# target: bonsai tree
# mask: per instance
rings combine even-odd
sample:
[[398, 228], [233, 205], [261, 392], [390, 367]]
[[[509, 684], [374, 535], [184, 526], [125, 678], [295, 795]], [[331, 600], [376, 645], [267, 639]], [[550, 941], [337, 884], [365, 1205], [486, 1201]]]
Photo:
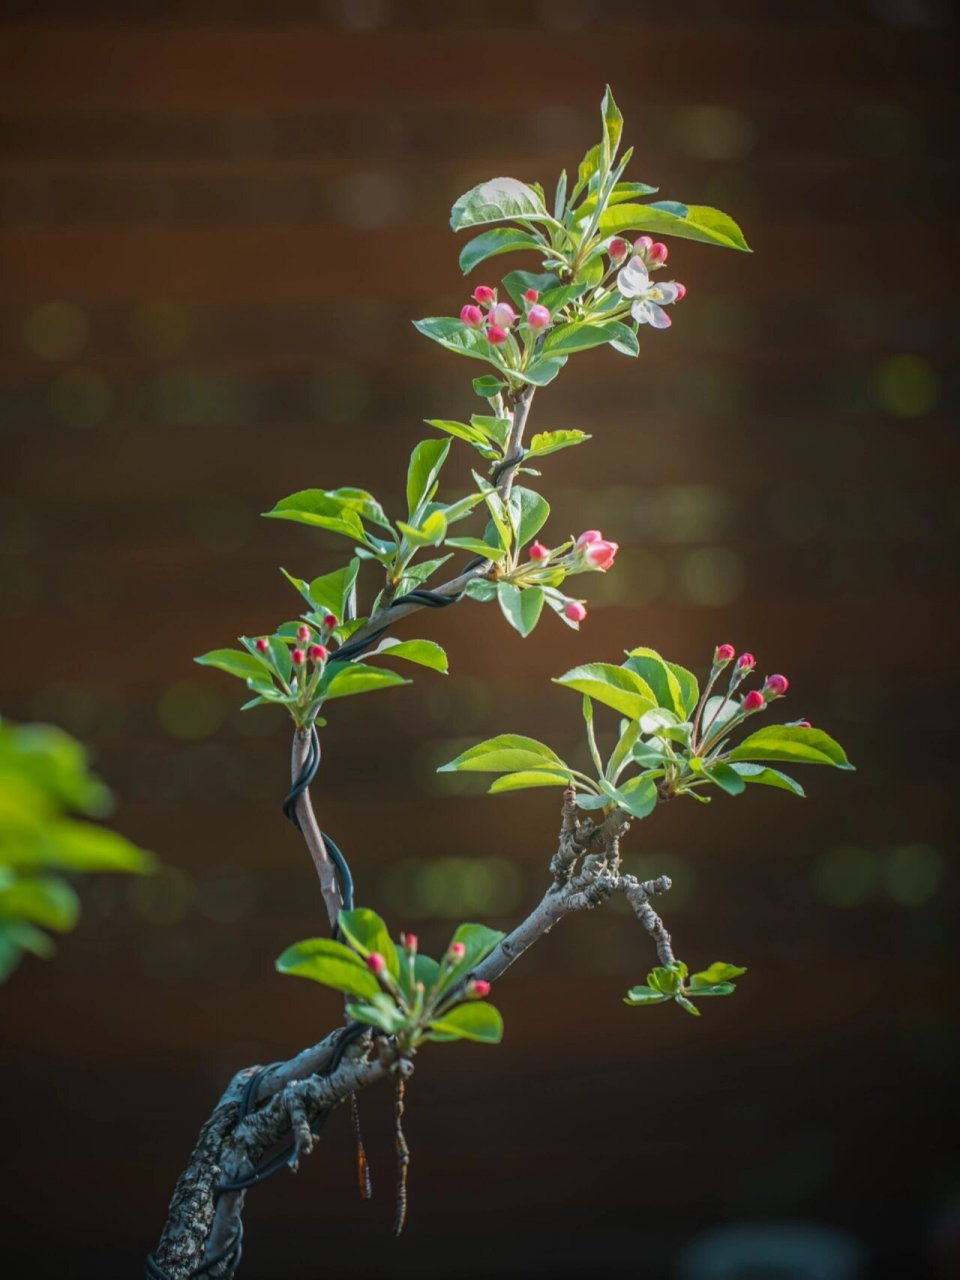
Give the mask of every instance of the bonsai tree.
[[[650, 971], [623, 996], [628, 1007], [669, 1004], [698, 1017], [702, 1000], [731, 995], [745, 966], [719, 961], [690, 972], [653, 904], [671, 888], [668, 877], [642, 882], [622, 870], [620, 846], [632, 824], [651, 818], [661, 803], [684, 797], [706, 804], [717, 791], [736, 797], [759, 784], [803, 796], [802, 786], [778, 766], [812, 764], [851, 768], [840, 745], [804, 720], [771, 725], [771, 712], [789, 690], [783, 674], [757, 679], [755, 658], [723, 642], [712, 649], [705, 680], [625, 635], [625, 650], [557, 674], [558, 693], [583, 720], [589, 769], [575, 768], [539, 739], [512, 730], [472, 746], [440, 770], [495, 774], [490, 793], [554, 786], [561, 795], [559, 832], [539, 904], [508, 934], [471, 921], [460, 926], [437, 958], [422, 953], [417, 938], [358, 902], [346, 857], [318, 823], [309, 792], [321, 761], [321, 735], [335, 747], [341, 700], [406, 683], [409, 664], [444, 674], [448, 659], [437, 641], [394, 634], [409, 617], [467, 602], [528, 636], [549, 612], [575, 630], [588, 618], [578, 580], [614, 569], [618, 546], [594, 529], [575, 536], [547, 535], [550, 505], [539, 489], [540, 468], [555, 451], [583, 445], [590, 436], [572, 429], [527, 433], [532, 401], [579, 352], [603, 345], [630, 359], [645, 340], [658, 343], [686, 289], [667, 276], [668, 249], [661, 234], [748, 252], [738, 224], [716, 209], [648, 199], [657, 189], [624, 177], [632, 152], [619, 155], [623, 119], [608, 88], [601, 105], [602, 132], [571, 178], [562, 172], [550, 201], [539, 184], [498, 177], [469, 190], [452, 206], [452, 229], [476, 232], [459, 253], [464, 275], [507, 252], [533, 254], [537, 270], [512, 270], [497, 287], [477, 284], [457, 316], [416, 320], [419, 333], [482, 367], [472, 385], [481, 403], [469, 422], [429, 418], [432, 434], [412, 449], [406, 473], [406, 510], [396, 516], [363, 488], [306, 489], [284, 498], [265, 514], [347, 540], [353, 552], [341, 568], [310, 580], [285, 575], [306, 604], [297, 618], [196, 659], [244, 683], [250, 710], [276, 704], [293, 720], [292, 785], [283, 808], [301, 832], [316, 868], [331, 933], [296, 942], [276, 960], [278, 971], [332, 988], [344, 995], [344, 1024], [290, 1060], [238, 1071], [206, 1123], [173, 1195], [167, 1223], [146, 1271], [154, 1280], [233, 1276], [240, 1261], [245, 1191], [309, 1153], [329, 1112], [373, 1084], [390, 1080], [396, 1090], [397, 1201], [395, 1231], [404, 1225], [409, 1154], [402, 1130], [405, 1085], [421, 1049], [461, 1038], [492, 1046], [503, 1037], [502, 1016], [487, 997], [512, 964], [558, 922], [623, 895], [654, 944]], [[454, 443], [477, 453], [473, 490], [453, 496], [440, 489], [443, 467]]]

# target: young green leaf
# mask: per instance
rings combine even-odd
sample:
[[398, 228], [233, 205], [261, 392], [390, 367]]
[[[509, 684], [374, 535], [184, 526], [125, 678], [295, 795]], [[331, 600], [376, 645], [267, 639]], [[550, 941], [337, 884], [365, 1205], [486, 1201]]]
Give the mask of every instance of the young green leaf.
[[736, 770], [729, 765], [719, 762], [704, 768], [703, 773], [725, 792], [733, 797], [742, 793], [746, 788], [745, 781]]
[[751, 252], [737, 223], [721, 211], [705, 206], [686, 206], [676, 202], [659, 202], [648, 204], [620, 204], [608, 209], [599, 217], [598, 230], [604, 236], [616, 235], [627, 230], [633, 230], [665, 234], [700, 242]]
[[511, 522], [515, 531], [517, 547], [522, 547], [536, 535], [546, 522], [550, 513], [550, 506], [546, 499], [534, 491], [521, 486], [514, 486], [510, 494], [509, 503]]
[[242, 679], [260, 679], [269, 678], [271, 673], [269, 664], [254, 655], [245, 652], [226, 649], [212, 651], [193, 660], [200, 665], [210, 666]]
[[575, 321], [568, 324], [559, 325], [549, 333], [543, 343], [542, 352], [543, 356], [552, 358], [569, 355], [614, 341], [623, 340], [623, 331], [626, 327], [617, 322]]
[[745, 783], [750, 783], [770, 786], [786, 790], [800, 797], [806, 797], [803, 787], [796, 781], [780, 771], [757, 764], [745, 762], [736, 762], [731, 767], [738, 773]]
[[318, 696], [325, 701], [410, 683], [410, 681], [389, 670], [374, 667], [364, 664], [342, 664], [332, 660], [328, 665], [318, 687]]
[[552, 432], [537, 433], [532, 437], [526, 456], [528, 460], [534, 457], [547, 455], [577, 445], [591, 439], [590, 435], [580, 430], [557, 430]]
[[617, 803], [634, 817], [641, 819], [649, 815], [657, 805], [658, 794], [655, 782], [652, 778], [641, 776], [634, 776], [615, 789]]
[[540, 587], [533, 586], [521, 589], [509, 582], [499, 582], [497, 586], [497, 593], [502, 612], [509, 623], [524, 637], [528, 636], [536, 626], [540, 617], [544, 601], [544, 593]]
[[683, 719], [686, 713], [684, 696], [680, 681], [659, 653], [649, 648], [639, 647], [630, 651], [625, 666], [634, 671], [644, 679], [653, 691], [659, 707], [668, 709], [676, 713], [679, 718]]
[[512, 220], [550, 220], [540, 195], [529, 186], [513, 178], [499, 177], [480, 184], [465, 193], [456, 201], [451, 210], [450, 225], [454, 231], [479, 225]]
[[465, 275], [483, 262], [493, 257], [510, 252], [524, 250], [536, 250], [542, 253], [546, 250], [543, 241], [531, 234], [516, 228], [495, 228], [480, 234], [466, 244], [461, 251], [459, 261], [461, 271]]
[[740, 977], [747, 972], [747, 968], [722, 962], [714, 962], [705, 970], [692, 975], [690, 979], [690, 985], [691, 989], [710, 987], [716, 984], [729, 983], [732, 979]]
[[283, 519], [334, 532], [360, 542], [364, 542], [364, 527], [356, 511], [345, 501], [331, 497], [324, 490], [313, 489], [300, 491], [279, 501], [272, 510], [262, 513], [266, 518]]
[[12, 883], [0, 884], [0, 920], [19, 919], [60, 932], [67, 932], [75, 926], [79, 913], [79, 900], [77, 894], [67, 882], [55, 876], [39, 876], [15, 879]]
[[633, 719], [638, 719], [656, 706], [656, 699], [650, 687], [640, 676], [626, 668], [604, 663], [589, 663], [574, 668], [553, 681], [585, 694]]
[[504, 775], [494, 780], [489, 789], [487, 794], [497, 794], [525, 789], [552, 786], [566, 786], [570, 784], [571, 778], [569, 774], [561, 772], [548, 772], [540, 770], [525, 770]]
[[613, 98], [612, 93], [608, 84], [601, 105], [601, 111], [604, 129], [604, 146], [603, 150], [605, 166], [609, 169], [616, 157], [622, 132], [623, 122], [623, 117]]
[[448, 523], [444, 513], [440, 510], [433, 510], [423, 516], [417, 524], [412, 524], [398, 520], [397, 525], [398, 530], [403, 534], [409, 544], [417, 547], [434, 546], [443, 541], [447, 533]]
[[445, 765], [439, 768], [437, 772], [472, 771], [502, 773], [528, 770], [555, 769], [569, 773], [568, 767], [549, 747], [531, 738], [514, 734], [502, 734], [475, 745]]
[[368, 1001], [360, 1002], [347, 1002], [346, 1009], [348, 1016], [356, 1020], [376, 1027], [388, 1035], [394, 1035], [406, 1025], [407, 1019], [402, 1011], [386, 992], [379, 992]]
[[657, 990], [645, 985], [639, 985], [632, 988], [624, 999], [624, 1003], [631, 1005], [645, 1005], [666, 1002], [670, 997]]
[[332, 939], [314, 938], [296, 944], [284, 951], [276, 962], [276, 969], [282, 973], [306, 978], [351, 995], [366, 999], [380, 994], [380, 987], [376, 977], [350, 948]]
[[378, 655], [393, 658], [400, 658], [445, 674], [448, 670], [448, 661], [446, 653], [442, 647], [433, 641], [418, 639], [403, 641], [388, 637], [372, 652], [371, 656]]
[[373, 952], [381, 954], [385, 959], [388, 970], [393, 977], [397, 977], [400, 967], [400, 962], [397, 949], [382, 918], [378, 914], [367, 908], [357, 908], [352, 910], [341, 910], [338, 917], [338, 923], [341, 931], [349, 944], [365, 959]]
[[332, 613], [340, 621], [351, 616], [355, 609], [355, 586], [360, 564], [359, 559], [355, 558], [347, 566], [332, 572], [313, 579], [308, 588], [309, 598], [319, 613]]
[[494, 351], [483, 330], [467, 327], [459, 318], [449, 317], [429, 317], [412, 322], [417, 331], [449, 350], [468, 357], [495, 363]]
[[412, 520], [422, 503], [432, 498], [437, 486], [439, 474], [449, 452], [451, 441], [430, 439], [420, 442], [412, 451], [408, 467], [406, 496], [407, 494], [408, 512]]
[[432, 1031], [445, 1038], [451, 1037], [485, 1043], [500, 1043], [503, 1035], [503, 1020], [498, 1010], [486, 1001], [474, 1001], [457, 1005], [429, 1024]]
[[677, 680], [681, 693], [682, 717], [687, 718], [692, 714], [699, 700], [700, 694], [699, 684], [695, 675], [680, 665], [670, 662], [666, 662], [667, 667]]
[[726, 756], [731, 761], [779, 761], [828, 765], [847, 770], [853, 769], [842, 747], [822, 730], [797, 726], [775, 725], [762, 728], [748, 737]]

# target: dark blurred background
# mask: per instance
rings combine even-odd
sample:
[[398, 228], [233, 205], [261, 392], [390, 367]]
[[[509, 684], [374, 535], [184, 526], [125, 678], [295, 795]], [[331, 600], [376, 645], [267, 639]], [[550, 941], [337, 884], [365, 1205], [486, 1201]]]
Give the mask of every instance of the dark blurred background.
[[[662, 197], [719, 205], [741, 221], [755, 256], [672, 241], [670, 272], [690, 289], [669, 334], [644, 331], [637, 364], [605, 351], [582, 356], [534, 403], [535, 428], [584, 427], [595, 441], [543, 462], [554, 538], [595, 525], [624, 545], [614, 573], [582, 579], [592, 613], [578, 636], [548, 618], [526, 643], [476, 603], [405, 625], [448, 646], [454, 674], [332, 708], [317, 796], [324, 823], [351, 856], [362, 900], [438, 949], [463, 917], [507, 926], [541, 894], [558, 821], [555, 792], [484, 799], [481, 786], [433, 774], [465, 741], [512, 729], [572, 751], [581, 731], [577, 699], [548, 683], [567, 667], [644, 643], [701, 672], [716, 642], [731, 642], [792, 679], [788, 712], [834, 731], [860, 769], [854, 776], [806, 770], [807, 802], [776, 792], [666, 808], [630, 833], [631, 869], [676, 879], [663, 909], [681, 956], [698, 968], [718, 958], [750, 966], [735, 997], [690, 1019], [676, 1009], [628, 1010], [620, 998], [651, 966], [649, 938], [615, 909], [569, 922], [530, 954], [496, 993], [509, 1029], [501, 1049], [457, 1045], [424, 1054], [409, 1093], [412, 1214], [403, 1240], [391, 1239], [393, 1180], [389, 1093], [369, 1093], [362, 1105], [378, 1196], [357, 1200], [347, 1115], [334, 1116], [313, 1159], [249, 1196], [245, 1278], [572, 1274], [599, 1269], [681, 1280], [957, 1276], [960, 1176], [949, 1137], [959, 1055], [950, 1031], [958, 880], [951, 841], [957, 674], [949, 621], [958, 515], [949, 353], [956, 332], [953, 43], [948, 7], [933, 0], [655, 5], [628, 0], [451, 6], [418, 0], [176, 0], [168, 3], [9, 3], [0, 36], [0, 392], [3, 457], [0, 708], [14, 718], [56, 721], [89, 743], [120, 801], [115, 825], [161, 856], [165, 870], [151, 881], [87, 885], [83, 923], [52, 962], [28, 961], [1, 992], [5, 1273], [13, 1278], [137, 1276], [200, 1124], [234, 1069], [292, 1054], [337, 1021], [336, 996], [272, 972], [281, 948], [324, 927], [314, 870], [278, 805], [287, 784], [289, 731], [273, 709], [239, 715], [239, 687], [190, 658], [297, 614], [278, 564], [307, 579], [344, 562], [345, 543], [257, 515], [298, 487], [359, 484], [399, 506], [402, 468], [425, 418], [475, 411], [468, 366], [414, 334], [413, 317], [457, 312], [474, 283], [533, 260], [502, 259], [463, 283], [446, 215], [458, 193], [499, 172], [552, 185], [595, 139], [603, 83], [612, 83], [637, 152], [630, 176], [660, 184]], [[468, 450], [458, 445], [447, 486], [468, 484]]]

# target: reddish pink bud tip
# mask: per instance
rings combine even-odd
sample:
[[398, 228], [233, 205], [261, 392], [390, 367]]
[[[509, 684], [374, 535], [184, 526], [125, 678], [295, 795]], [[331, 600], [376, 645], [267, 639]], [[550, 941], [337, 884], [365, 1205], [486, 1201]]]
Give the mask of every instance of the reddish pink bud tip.
[[314, 645], [309, 649], [308, 654], [310, 658], [314, 663], [325, 662], [328, 656], [328, 651], [326, 647], [322, 645]]
[[592, 568], [605, 572], [612, 567], [619, 547], [618, 543], [602, 539], [597, 539], [588, 544], [585, 550], [584, 559]]
[[674, 282], [677, 291], [676, 296], [677, 301], [681, 300], [686, 296], [687, 290], [685, 285], [680, 282]]
[[734, 646], [727, 644], [720, 644], [715, 651], [715, 661], [727, 663], [731, 661], [736, 656]]
[[464, 958], [466, 951], [465, 943], [460, 942], [453, 942], [449, 949], [449, 957], [454, 961], [458, 962]]
[[577, 601], [569, 601], [564, 608], [564, 614], [569, 620], [580, 623], [587, 617], [587, 611], [584, 605]]
[[460, 316], [461, 321], [470, 328], [479, 328], [483, 326], [484, 320], [484, 316], [479, 306], [468, 304], [461, 309]]
[[411, 934], [405, 934], [403, 938], [403, 945], [408, 954], [416, 954], [418, 949], [418, 939], [417, 935]]
[[634, 241], [634, 248], [636, 252], [642, 255], [650, 250], [653, 246], [653, 242], [651, 237], [646, 235], [642, 235]]
[[507, 341], [508, 335], [504, 329], [492, 324], [487, 330], [487, 335], [489, 342], [493, 345], [500, 345]]
[[378, 976], [383, 973], [386, 967], [386, 963], [384, 958], [380, 953], [374, 952], [367, 957], [367, 965], [372, 972]]
[[323, 625], [326, 629], [331, 630], [336, 628], [338, 624], [338, 618], [330, 612], [323, 617]]
[[301, 642], [306, 642], [310, 639], [311, 635], [310, 629], [305, 625], [299, 625], [297, 632], [297, 639]]
[[295, 665], [300, 665], [304, 663], [306, 655], [303, 650], [299, 648], [295, 648], [292, 652], [292, 660]]
[[496, 298], [496, 290], [488, 286], [480, 285], [474, 290], [473, 297], [477, 303], [482, 305], [492, 303]]
[[608, 248], [609, 256], [614, 262], [619, 263], [626, 259], [630, 251], [630, 245], [623, 239], [618, 237], [612, 240]]
[[666, 245], [661, 242], [657, 242], [652, 244], [648, 252], [648, 261], [653, 264], [662, 264], [667, 260], [669, 251]]
[[539, 542], [536, 542], [529, 547], [529, 558], [535, 561], [541, 561], [547, 559], [550, 554], [549, 549]]
[[489, 995], [491, 988], [490, 983], [485, 980], [477, 979], [470, 984], [469, 993], [476, 998], [484, 998]]
[[752, 690], [745, 697], [742, 705], [744, 710], [752, 712], [761, 709], [765, 704], [765, 700], [763, 694], [756, 690]]
[[810, 721], [806, 720], [801, 720], [794, 723], [794, 727], [799, 727], [807, 729], [811, 729], [813, 727]]
[[269, 643], [266, 638], [261, 638], [256, 641], [256, 649], [262, 654], [269, 652]]
[[576, 547], [581, 548], [589, 544], [602, 539], [602, 533], [598, 530], [587, 530], [580, 535], [576, 542]]
[[528, 315], [528, 322], [531, 329], [538, 331], [547, 327], [551, 321], [551, 315], [548, 309], [542, 305], [538, 305], [531, 306]]
[[740, 657], [737, 662], [736, 667], [738, 671], [752, 670], [756, 664], [756, 659], [751, 653], [745, 652]]
[[783, 696], [787, 691], [789, 687], [789, 682], [787, 678], [779, 674], [774, 674], [767, 677], [765, 684], [765, 691], [772, 696]]
[[523, 295], [524, 299], [527, 303], [533, 304], [537, 302], [539, 298], [539, 292], [532, 288], [525, 291]]

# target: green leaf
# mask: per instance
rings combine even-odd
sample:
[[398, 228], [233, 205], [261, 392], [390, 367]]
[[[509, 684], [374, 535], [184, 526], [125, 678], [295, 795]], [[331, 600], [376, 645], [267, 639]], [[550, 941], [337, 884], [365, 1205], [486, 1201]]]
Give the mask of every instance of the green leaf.
[[440, 1018], [429, 1023], [431, 1030], [444, 1037], [452, 1037], [484, 1043], [500, 1043], [503, 1035], [503, 1023], [502, 1016], [496, 1008], [485, 1001], [474, 1001], [458, 1005], [447, 1011]]
[[[507, 550], [501, 546], [496, 546], [476, 538], [463, 537], [465, 538], [447, 538], [445, 545], [469, 551], [495, 561], [503, 558]], [[496, 593], [493, 584], [485, 584], [492, 588], [490, 598]]]
[[604, 142], [603, 153], [605, 166], [608, 170], [615, 158], [621, 138], [623, 123], [623, 117], [613, 98], [612, 93], [608, 84], [601, 105], [601, 111], [604, 129]]
[[473, 388], [475, 393], [480, 397], [484, 399], [491, 399], [496, 396], [504, 384], [501, 378], [496, 377], [492, 375], [483, 375], [473, 380]]
[[690, 1015], [700, 1017], [700, 1012], [692, 1002], [681, 994], [677, 994], [674, 998], [676, 1003]]
[[741, 777], [745, 782], [770, 786], [786, 790], [800, 797], [806, 797], [803, 787], [796, 781], [780, 771], [757, 764], [742, 762], [737, 762], [731, 766]]
[[659, 202], [648, 204], [620, 204], [608, 209], [599, 217], [598, 230], [604, 236], [615, 235], [627, 230], [648, 231], [739, 250], [751, 252], [737, 223], [721, 211], [705, 206], [687, 206], [674, 202]]
[[276, 969], [283, 974], [303, 977], [351, 995], [366, 999], [380, 994], [380, 987], [376, 977], [350, 948], [332, 939], [314, 938], [295, 944], [283, 952], [276, 962]]
[[723, 996], [735, 993], [736, 987], [734, 983], [727, 982], [710, 986], [696, 987], [690, 989], [689, 994], [692, 998], [697, 999], [704, 997]]
[[677, 677], [658, 652], [650, 648], [640, 647], [630, 651], [625, 666], [642, 677], [653, 691], [659, 707], [673, 711], [678, 717], [683, 718], [685, 714], [685, 701], [681, 685]]
[[740, 795], [746, 788], [745, 780], [729, 765], [722, 763], [716, 763], [703, 769], [704, 774], [725, 792], [732, 796]]
[[565, 773], [530, 770], [524, 770], [502, 776], [496, 779], [490, 786], [488, 794], [496, 794], [526, 789], [550, 786], [567, 786], [571, 781], [570, 775]]
[[576, 190], [587, 185], [594, 176], [599, 171], [602, 159], [603, 149], [603, 144], [597, 144], [588, 150], [578, 166], [578, 182]]
[[79, 914], [79, 900], [76, 893], [66, 881], [54, 876], [18, 879], [0, 888], [0, 921], [23, 920], [60, 932], [65, 932], [73, 929]]
[[316, 578], [309, 585], [309, 597], [319, 613], [331, 613], [340, 621], [350, 617], [354, 610], [355, 585], [361, 560], [354, 558], [347, 566]]
[[615, 350], [622, 354], [633, 357], [638, 357], [640, 348], [638, 339], [635, 330], [624, 323], [613, 321], [607, 323], [615, 327], [616, 333], [614, 337], [610, 338], [609, 343]]
[[394, 1035], [407, 1024], [407, 1018], [391, 997], [386, 992], [380, 992], [366, 1002], [347, 1002], [346, 1009], [347, 1015], [357, 1021], [376, 1027], [388, 1035]]
[[421, 442], [412, 451], [409, 463], [406, 490], [409, 516], [411, 520], [423, 502], [432, 498], [437, 486], [439, 474], [449, 452], [450, 441], [429, 439]]
[[557, 430], [552, 432], [537, 433], [532, 437], [526, 456], [528, 460], [533, 457], [547, 455], [577, 445], [591, 439], [591, 435], [579, 430]]
[[381, 505], [368, 491], [354, 487], [345, 486], [325, 491], [327, 497], [342, 504], [346, 508], [354, 511], [363, 518], [369, 520], [387, 530], [391, 530], [391, 525]]
[[272, 674], [269, 664], [249, 653], [227, 649], [221, 649], [212, 651], [193, 660], [200, 665], [210, 666], [242, 679], [260, 679], [269, 678]]
[[397, 527], [411, 545], [418, 547], [431, 546], [437, 545], [444, 540], [447, 532], [448, 522], [442, 511], [434, 510], [424, 516], [418, 524], [411, 524], [397, 520]]
[[389, 670], [373, 667], [366, 664], [345, 664], [332, 661], [328, 665], [318, 687], [318, 696], [325, 701], [410, 683], [410, 681]]
[[521, 486], [514, 486], [510, 494], [509, 503], [513, 526], [516, 532], [516, 547], [522, 547], [537, 534], [546, 522], [550, 513], [550, 506], [546, 499], [534, 491]]
[[553, 681], [583, 693], [635, 720], [656, 706], [656, 699], [650, 687], [640, 676], [626, 668], [604, 663], [591, 663], [578, 666]]
[[632, 1005], [646, 1005], [666, 1002], [670, 997], [648, 986], [639, 985], [632, 988], [624, 999], [625, 1003]]
[[285, 519], [334, 532], [358, 541], [364, 541], [364, 527], [356, 511], [345, 501], [332, 498], [323, 490], [311, 489], [298, 492], [278, 502], [272, 510], [262, 513], [267, 518]]
[[484, 603], [488, 602], [496, 597], [496, 585], [488, 580], [480, 577], [469, 581], [465, 588], [465, 593], [471, 598]]
[[[153, 856], [135, 845], [121, 835], [106, 828], [71, 819], [46, 820], [44, 827], [42, 844], [33, 851], [34, 856], [32, 864], [76, 872], [121, 872], [143, 874], [153, 871], [156, 866]], [[23, 857], [30, 854], [25, 846], [15, 847], [11, 851], [10, 865], [21, 866], [31, 865]]]
[[548, 334], [541, 349], [544, 357], [554, 357], [565, 356], [614, 341], [622, 341], [626, 327], [618, 322], [575, 321], [568, 324], [559, 325]]
[[501, 221], [520, 220], [541, 220], [549, 218], [542, 199], [530, 186], [512, 178], [498, 177], [480, 184], [464, 194], [456, 201], [451, 210], [450, 225], [454, 231], [467, 228]]
[[658, 793], [654, 779], [636, 775], [615, 789], [618, 804], [636, 818], [641, 819], [649, 815], [657, 805]]
[[695, 675], [680, 665], [670, 662], [665, 663], [678, 682], [681, 691], [682, 715], [685, 718], [690, 716], [698, 703], [700, 695], [699, 684]]
[[417, 331], [449, 350], [468, 357], [495, 363], [494, 349], [490, 344], [484, 331], [466, 326], [459, 318], [449, 317], [429, 317], [412, 322]]
[[382, 918], [372, 910], [365, 908], [357, 908], [349, 911], [341, 910], [338, 916], [339, 927], [350, 945], [365, 959], [372, 953], [378, 953], [384, 957], [390, 974], [395, 978], [399, 975], [400, 963], [397, 949]]
[[463, 923], [456, 929], [450, 944], [461, 943], [465, 949], [464, 957], [455, 969], [455, 973], [465, 974], [470, 972], [497, 947], [506, 935], [502, 932], [477, 923]]
[[517, 270], [505, 275], [502, 282], [506, 291], [521, 310], [523, 309], [523, 294], [530, 289], [536, 290], [541, 296], [541, 302], [544, 295], [559, 285], [559, 277], [552, 273], [535, 273]]
[[474, 471], [473, 476], [488, 507], [493, 524], [500, 538], [502, 546], [508, 550], [512, 544], [513, 530], [504, 503], [494, 487], [482, 476]]
[[774, 725], [763, 728], [751, 735], [728, 754], [728, 759], [745, 761], [764, 760], [830, 765], [847, 770], [853, 769], [842, 747], [833, 739], [821, 730], [796, 726]]
[[531, 738], [514, 734], [502, 734], [475, 745], [445, 765], [439, 768], [438, 772], [473, 771], [502, 773], [530, 770], [555, 769], [569, 773], [568, 767], [549, 747]]
[[697, 995], [705, 993], [701, 991], [695, 991], [696, 988], [708, 988], [718, 984], [725, 984], [747, 972], [747, 968], [720, 962], [714, 962], [705, 970], [692, 975], [690, 979], [690, 987]]
[[470, 426], [483, 433], [491, 442], [496, 444], [500, 449], [505, 448], [513, 421], [508, 417], [501, 417], [490, 415], [481, 415], [473, 414], [470, 420]]
[[448, 670], [448, 660], [445, 650], [438, 644], [432, 641], [421, 639], [402, 641], [391, 638], [384, 639], [371, 656], [377, 655], [393, 658], [401, 658], [421, 666], [446, 674]]
[[489, 441], [485, 433], [470, 425], [450, 420], [426, 420], [428, 425], [448, 434], [464, 440], [482, 451], [490, 449]]
[[496, 228], [483, 233], [468, 242], [461, 251], [458, 263], [464, 276], [481, 263], [495, 256], [510, 252], [524, 250], [536, 250], [543, 253], [545, 249], [543, 242], [531, 234], [515, 228]]
[[674, 962], [673, 964], [656, 968], [647, 975], [647, 982], [652, 988], [670, 996], [675, 995], [682, 987], [687, 974], [687, 966], [681, 962]]
[[511, 583], [501, 581], [497, 586], [498, 599], [503, 613], [508, 622], [524, 637], [528, 636], [536, 626], [540, 617], [544, 601], [544, 594], [542, 588], [533, 586], [522, 589]]

